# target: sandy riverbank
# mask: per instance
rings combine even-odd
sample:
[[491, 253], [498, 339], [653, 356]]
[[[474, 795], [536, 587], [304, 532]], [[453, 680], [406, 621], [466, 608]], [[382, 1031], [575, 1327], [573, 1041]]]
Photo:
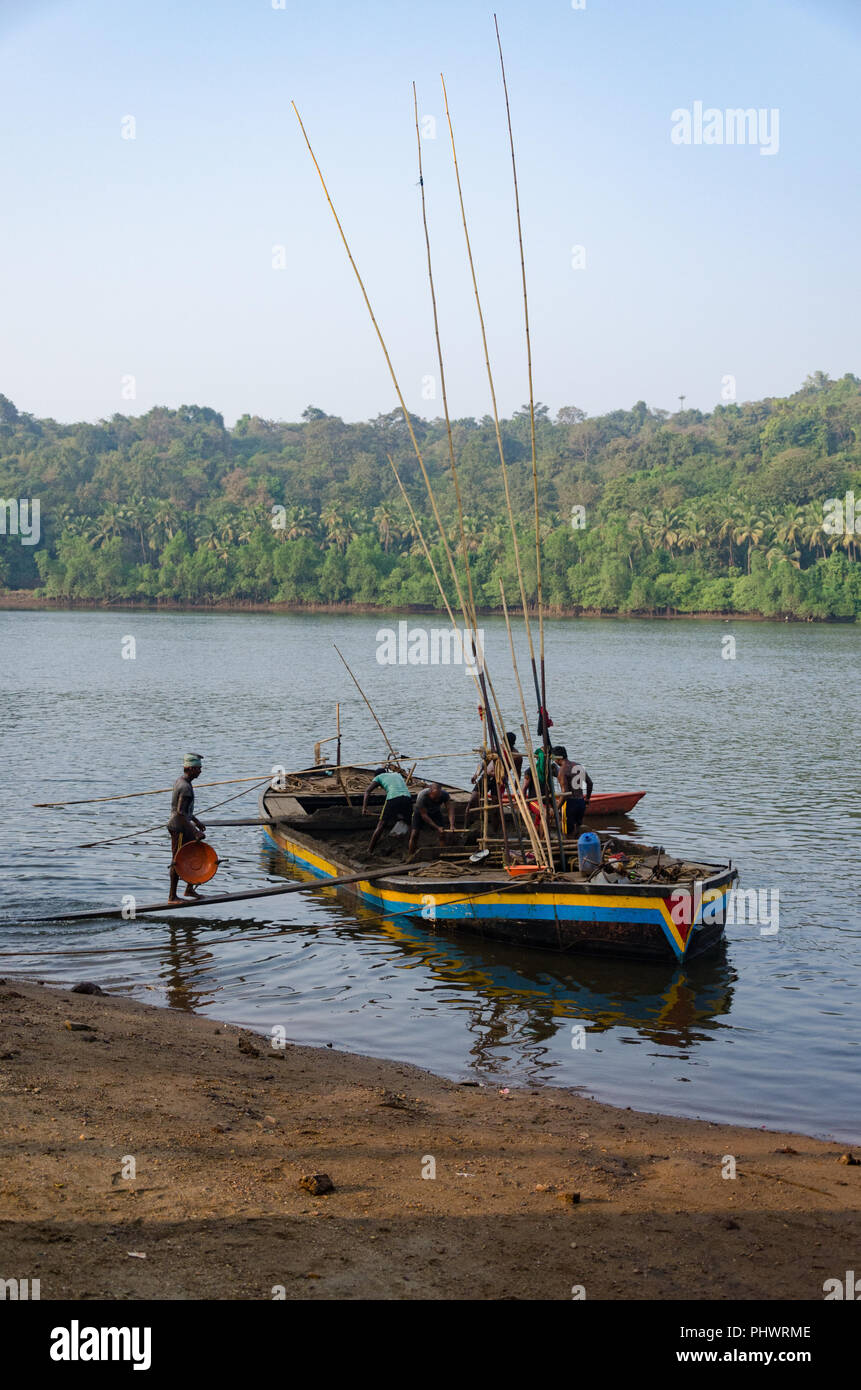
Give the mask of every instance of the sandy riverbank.
[[[321, 1049], [273, 1050], [265, 1038], [207, 1019], [129, 1001], [49, 989], [7, 978], [0, 985], [0, 1277], [39, 1278], [42, 1298], [269, 1298], [279, 1284], [289, 1298], [571, 1299], [573, 1285], [583, 1285], [588, 1299], [701, 1298], [823, 1299], [823, 1281], [857, 1267], [861, 1249], [861, 1167], [839, 1162], [845, 1147], [802, 1137], [619, 1110], [560, 1090], [486, 1090], [454, 1084], [409, 1066]], [[301, 1176], [329, 1174], [335, 1192], [315, 1197], [298, 1186]], [[736, 1179], [721, 1177], [725, 1155], [735, 1156]], [[137, 1162], [133, 1180], [123, 1175], [127, 1155]], [[421, 1175], [435, 1159], [436, 1178]]]

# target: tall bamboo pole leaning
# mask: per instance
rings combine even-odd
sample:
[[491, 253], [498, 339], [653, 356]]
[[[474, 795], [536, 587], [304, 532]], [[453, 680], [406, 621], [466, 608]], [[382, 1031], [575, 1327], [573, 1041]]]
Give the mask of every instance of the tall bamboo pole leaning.
[[[540, 694], [534, 655], [531, 651], [533, 675], [541, 716], [543, 745], [545, 757], [545, 765], [549, 767], [550, 749], [549, 731], [547, 727], [543, 589], [538, 488], [533, 373], [525, 261], [515, 151], [510, 106], [498, 21], [495, 13], [494, 19], [505, 104], [511, 157], [522, 286], [527, 360], [531, 453], [533, 488], [537, 602], [539, 625]], [[564, 843], [558, 806], [552, 792], [552, 777], [550, 787], [561, 858], [561, 868], [566, 869]]]
[[537, 801], [539, 806], [541, 825], [546, 841], [549, 858], [549, 863], [554, 862], [545, 805], [538, 776], [535, 758], [528, 735], [528, 720], [522, 686], [520, 679], [513, 637], [502, 578], [500, 577], [499, 584], [504, 616], [509, 640], [512, 662], [519, 695], [524, 724], [524, 736], [527, 740], [527, 754]]
[[510, 106], [497, 15], [494, 19], [505, 102], [511, 155], [523, 298], [527, 361], [530, 425], [531, 459], [532, 467], [538, 616], [539, 620], [539, 654], [541, 665], [542, 683], [541, 692], [543, 704], [545, 697], [544, 674], [544, 628], [542, 567], [540, 537], [533, 371], [526, 277], [518, 183]]
[[[355, 261], [322, 172], [295, 102], [291, 102], [292, 106], [320, 181], [325, 196], [364, 300], [388, 368], [422, 474], [452, 574], [461, 611], [468, 616], [465, 602], [448, 540], [409, 413], [383, 336], [375, 315], [362, 278]], [[486, 714], [490, 723], [490, 709], [487, 705]], [[500, 749], [504, 764], [506, 750]], [[460, 635], [457, 624], [452, 621], [456, 632]], [[528, 817], [524, 801], [524, 814]]]
[[[456, 629], [456, 621], [447, 595], [425, 537], [423, 529], [410, 500], [391, 455], [387, 455], [388, 459], [409, 512], [413, 526], [417, 534], [451, 622]], [[483, 738], [490, 738], [492, 746], [496, 751], [498, 740], [487, 700], [486, 687], [483, 679], [481, 685], [471, 662], [469, 668], [481, 700], [484, 722], [487, 727], [487, 734], [483, 731]], [[509, 849], [501, 802], [501, 794], [497, 788], [497, 797], [502, 825], [503, 851], [504, 863], [509, 863]], [[473, 654], [478, 656], [473, 643]], [[483, 678], [483, 669], [479, 667]], [[484, 746], [486, 754], [487, 742]]]
[[[294, 101], [293, 108], [343, 244], [358, 283], [387, 365], [422, 474], [449, 564], [458, 598], [459, 605], [466, 618], [465, 626], [469, 625], [468, 612], [446, 533], [408, 410], [383, 336], [375, 316], [362, 278], [355, 261], [321, 169]], [[463, 647], [463, 639], [455, 621], [451, 620]], [[488, 717], [490, 712], [488, 705], [485, 712]]]
[[[379, 342], [399, 403], [408, 431], [412, 446], [419, 464], [449, 564], [457, 595], [460, 609], [466, 616], [465, 626], [468, 626], [468, 613], [448, 540], [409, 412], [381, 330], [377, 321], [361, 275], [357, 266], [322, 172], [295, 102], [292, 105], [324, 193], [361, 292]], [[463, 640], [456, 623], [455, 628], [461, 644]]]
[[[462, 501], [448, 405], [444, 360], [442, 352], [427, 214], [426, 199], [416, 87], [413, 82], [414, 116], [416, 133], [419, 182], [421, 194], [422, 219], [426, 250], [428, 277], [445, 420], [450, 464], [457, 506], [461, 548], [468, 588], [471, 624], [474, 633], [477, 629], [477, 616], [468, 551], [466, 541]], [[510, 783], [515, 788], [515, 802], [522, 815], [534, 847], [540, 855], [540, 847], [536, 847], [531, 818], [519, 788], [515, 765], [506, 740], [501, 740], [495, 726], [488, 696], [488, 684], [492, 693], [493, 702], [497, 709], [497, 714], [501, 724], [501, 714], [489, 674], [485, 677], [484, 663], [479, 667], [479, 677], [485, 717], [486, 733], [491, 745], [490, 750], [507, 770]], [[497, 783], [497, 796], [503, 840], [507, 854], [508, 847], [500, 789]], [[483, 839], [487, 837], [486, 811], [487, 813], [486, 795], [483, 799]], [[497, 416], [497, 437], [504, 471], [505, 465]], [[493, 381], [485, 342], [485, 354], [493, 394]], [[412, 515], [412, 509], [405, 491], [398, 476], [399, 485]], [[526, 619], [525, 596], [521, 575], [521, 595]], [[467, 232], [467, 245], [469, 246], [468, 233], [464, 214], [464, 227]], [[549, 864], [553, 864], [552, 850], [549, 856]], [[509, 497], [509, 516], [513, 524]], [[478, 300], [479, 314], [481, 319], [481, 308]], [[518, 540], [514, 534], [515, 548]], [[463, 212], [463, 202], [461, 196], [461, 208]], [[507, 486], [507, 474], [505, 474], [506, 490]], [[433, 570], [433, 563], [427, 554]], [[473, 271], [473, 281], [475, 285], [475, 276]], [[414, 525], [416, 520], [413, 514]]]
[[[525, 799], [519, 787], [513, 756], [506, 740], [500, 740], [493, 718], [490, 701], [495, 706], [500, 725], [503, 721], [500, 708], [489, 672], [484, 671], [484, 654], [482, 651], [480, 671], [486, 683], [482, 682], [484, 717], [488, 727], [487, 738], [491, 746], [490, 751], [501, 761], [514, 792], [514, 800], [529, 835], [533, 851], [540, 857], [543, 852], [535, 832]], [[429, 549], [420, 520], [415, 512], [392, 457], [387, 455], [416, 531], [447, 611], [450, 621], [455, 622], [448, 598]], [[499, 779], [496, 779], [497, 800], [506, 864], [508, 861], [509, 851]], [[474, 682], [478, 683], [475, 671], [471, 670]]]
[[441, 73], [441, 79], [446, 115], [448, 126], [462, 222], [474, 294], [477, 310], [493, 411], [496, 438], [510, 527], [512, 535], [515, 561], [519, 583], [523, 616], [531, 652], [533, 648], [518, 541], [510, 493], [507, 468], [501, 434], [494, 381], [490, 360], [483, 313], [469, 234], [452, 122], [448, 102], [444, 77]]
[[341, 760], [341, 737], [340, 714], [340, 703], [336, 702], [337, 751], [336, 764], [337, 777], [348, 807], [352, 806], [351, 799], [345, 782]]
[[337, 645], [333, 643], [335, 649], [366, 705], [379, 729], [382, 734], [390, 753], [390, 757], [399, 764], [398, 756], [369, 700]]
[[474, 629], [477, 625], [477, 613], [473, 589], [471, 570], [465, 532], [463, 509], [447, 396], [446, 376], [442, 351], [427, 218], [426, 201], [416, 87], [413, 82], [414, 109], [417, 143], [419, 184], [421, 191], [422, 217], [427, 259], [428, 280], [432, 306], [434, 329], [450, 465], [457, 506], [461, 550], [467, 582], [470, 618]]
[[[522, 609], [528, 644], [536, 698], [541, 716], [545, 763], [549, 765], [549, 744], [542, 691], [540, 685], [525, 590], [518, 538], [511, 500], [507, 468], [502, 440], [495, 387], [468, 226], [452, 121], [448, 101], [444, 75], [441, 79], [461, 215], [474, 294], [477, 310], [491, 398], [496, 437], [520, 591]], [[559, 852], [560, 867], [564, 872], [567, 866], [561, 826], [556, 807], [555, 822]], [[542, 788], [535, 788], [539, 794]]]
[[[442, 351], [429, 231], [427, 220], [427, 210], [416, 85], [413, 81], [414, 115], [423, 228], [426, 251], [428, 281], [433, 315], [434, 331], [444, 412], [450, 466], [456, 501], [461, 551], [467, 583], [469, 618], [473, 633], [477, 633], [477, 615], [465, 529], [463, 507], [448, 404], [444, 360]], [[490, 709], [483, 662], [479, 669], [479, 682], [483, 716], [484, 766], [488, 767], [488, 755], [494, 753], [503, 761], [500, 741]], [[509, 852], [501, 798], [501, 789], [497, 786], [497, 796], [505, 852]], [[487, 839], [487, 814], [486, 795], [483, 795], [482, 817], [483, 841]]]

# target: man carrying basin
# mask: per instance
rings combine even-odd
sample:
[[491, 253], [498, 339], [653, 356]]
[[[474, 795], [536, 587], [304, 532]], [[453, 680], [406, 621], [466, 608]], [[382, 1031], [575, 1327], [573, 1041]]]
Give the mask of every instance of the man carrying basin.
[[[183, 773], [176, 781], [172, 790], [171, 813], [167, 828], [171, 835], [171, 858], [169, 899], [172, 903], [179, 901], [177, 893], [179, 876], [176, 866], [176, 858], [184, 842], [192, 840], [203, 840], [207, 828], [194, 815], [194, 799], [193, 781], [200, 775], [202, 768], [202, 757], [196, 753], [185, 754], [183, 762]], [[187, 899], [202, 897], [189, 882], [184, 895]]]

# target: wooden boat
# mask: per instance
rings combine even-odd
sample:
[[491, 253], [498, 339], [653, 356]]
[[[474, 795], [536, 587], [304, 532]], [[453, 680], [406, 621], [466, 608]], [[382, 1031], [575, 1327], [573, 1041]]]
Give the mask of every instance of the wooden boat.
[[[592, 794], [585, 812], [585, 821], [610, 815], [624, 815], [631, 811], [645, 795], [645, 790], [641, 792]], [[529, 801], [529, 809], [537, 825], [540, 814], [537, 802]], [[509, 797], [503, 798], [510, 807]], [[515, 811], [513, 805], [510, 810]]]
[[[479, 830], [455, 831], [455, 846], [429, 847], [427, 830], [414, 863], [404, 870], [405, 836], [392, 834], [382, 836], [372, 861], [367, 859], [367, 842], [375, 822], [361, 813], [361, 800], [372, 774], [354, 767], [340, 773], [347, 792], [325, 766], [287, 775], [280, 790], [264, 789], [259, 802], [265, 837], [293, 866], [325, 881], [374, 871], [374, 881], [359, 877], [348, 889], [367, 905], [391, 916], [417, 919], [436, 930], [457, 930], [543, 949], [587, 952], [681, 962], [717, 945], [722, 938], [725, 898], [738, 876], [732, 866], [677, 859], [655, 848], [605, 836], [602, 841], [605, 862], [599, 874], [589, 877], [573, 867], [563, 872], [534, 871], [527, 877], [512, 877], [502, 862], [501, 848], [489, 849], [477, 863], [471, 862]], [[621, 873], [613, 868], [608, 855], [622, 849], [630, 858]], [[465, 806], [469, 793], [449, 786], [456, 806]], [[577, 864], [575, 840], [565, 846], [573, 864]], [[393, 866], [392, 876], [377, 876], [389, 858]], [[412, 790], [427, 784], [414, 778]]]
[[593, 793], [586, 810], [586, 819], [614, 814], [625, 814], [630, 812], [645, 795], [645, 790], [636, 792], [612, 793]]

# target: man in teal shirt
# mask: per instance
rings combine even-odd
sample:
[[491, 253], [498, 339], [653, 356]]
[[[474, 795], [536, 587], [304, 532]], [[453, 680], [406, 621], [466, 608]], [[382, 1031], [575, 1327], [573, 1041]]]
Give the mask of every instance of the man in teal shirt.
[[361, 812], [367, 815], [367, 807], [370, 794], [376, 784], [386, 792], [386, 799], [377, 825], [372, 836], [367, 853], [372, 853], [383, 831], [388, 829], [398, 821], [402, 821], [409, 827], [412, 816], [412, 804], [408, 785], [401, 774], [380, 768], [376, 772], [365, 793]]

